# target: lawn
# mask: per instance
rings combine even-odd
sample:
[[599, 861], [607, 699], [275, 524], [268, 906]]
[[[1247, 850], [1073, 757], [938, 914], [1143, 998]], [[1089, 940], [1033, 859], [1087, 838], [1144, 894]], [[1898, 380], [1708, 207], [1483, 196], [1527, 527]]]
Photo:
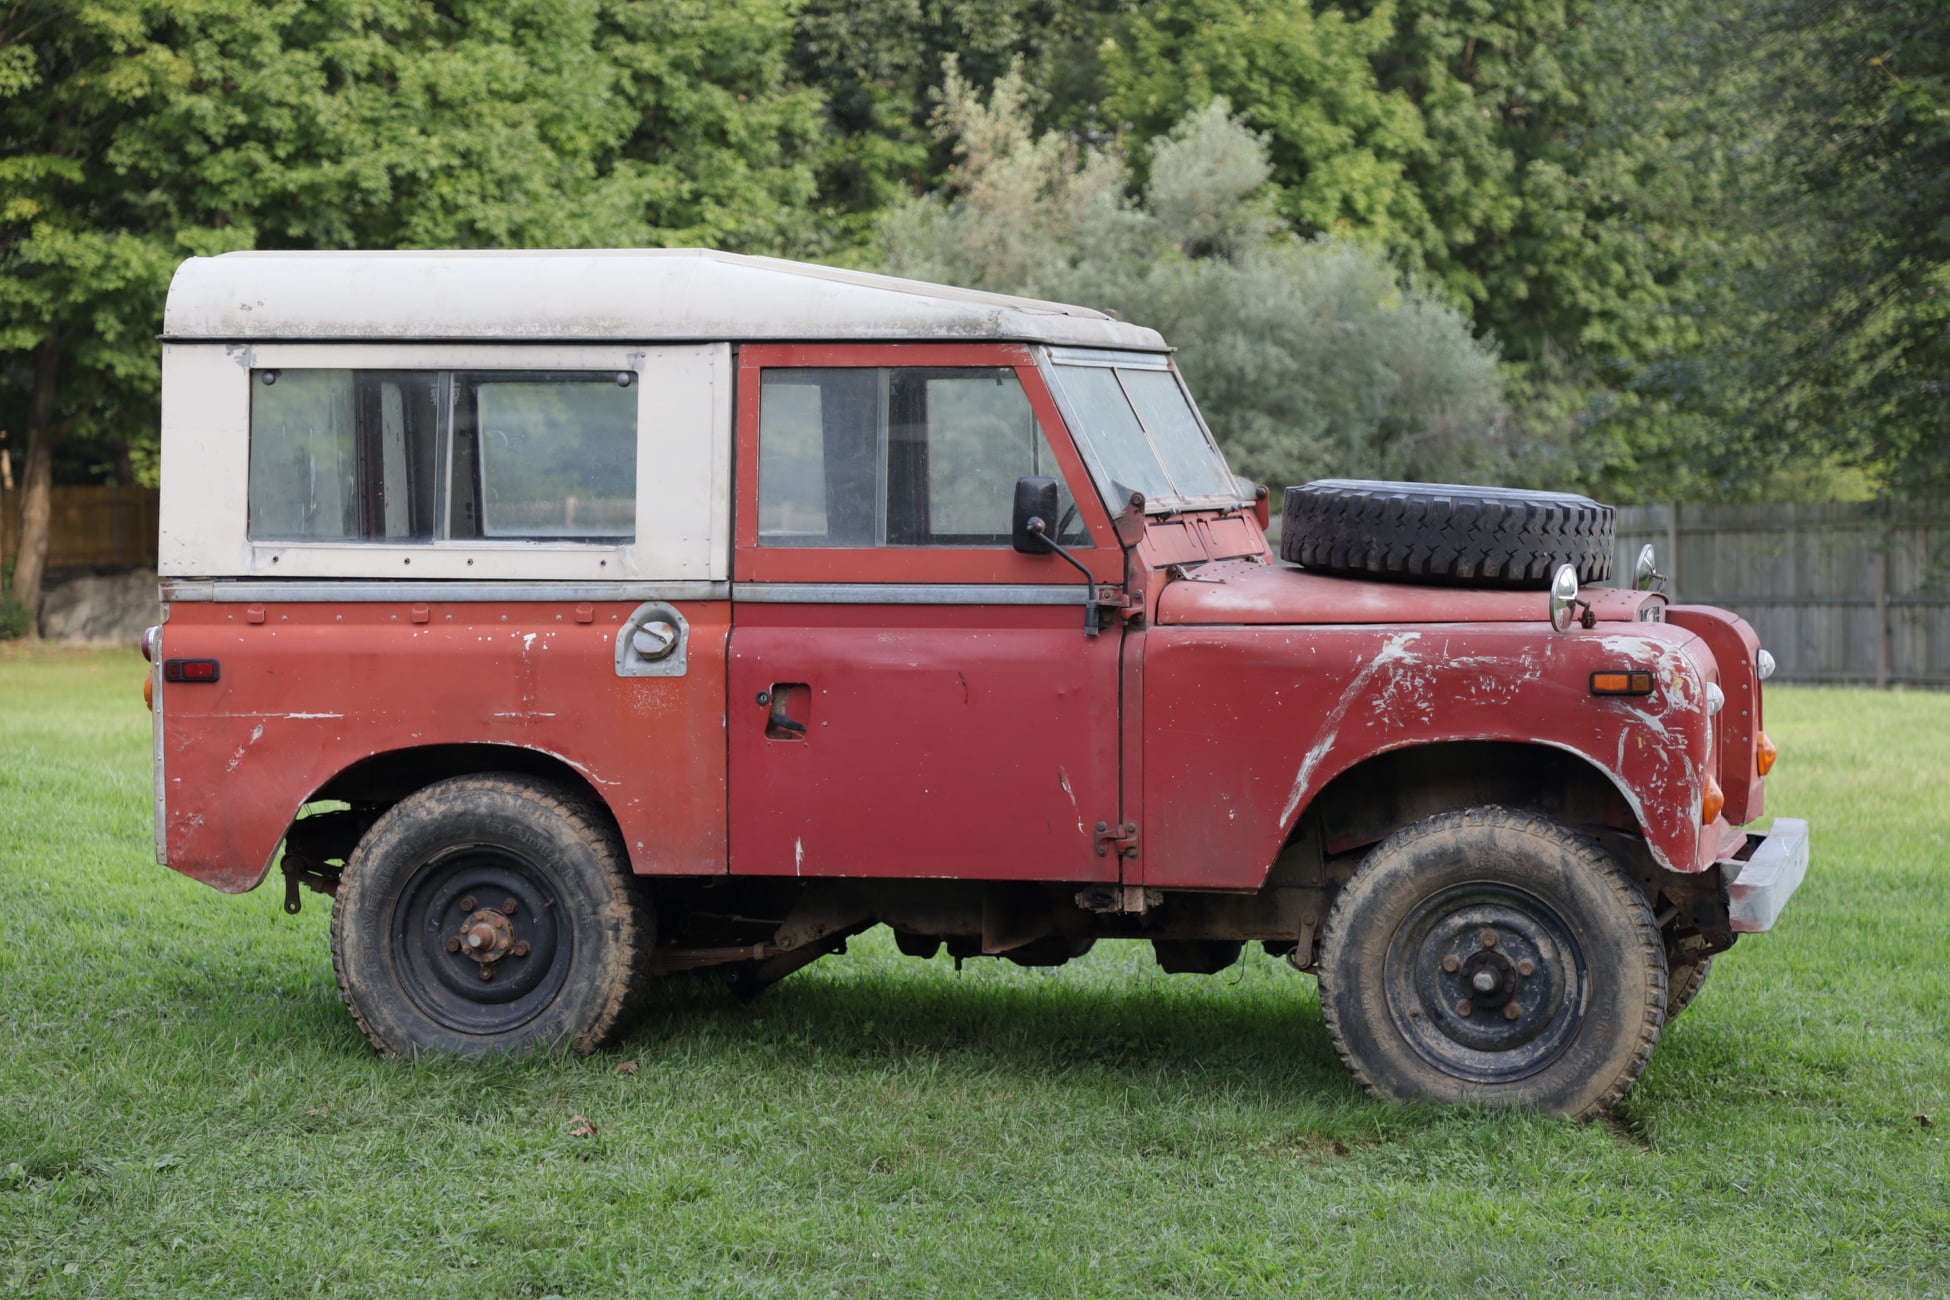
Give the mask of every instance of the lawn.
[[1782, 751], [1769, 802], [1815, 823], [1815, 867], [1776, 934], [1742, 941], [1667, 1037], [1614, 1123], [1584, 1126], [1521, 1115], [1394, 1107], [1364, 1098], [1328, 1045], [1311, 981], [1262, 954], [1218, 977], [1164, 976], [1144, 946], [1110, 944], [1058, 971], [901, 959], [881, 933], [794, 977], [749, 1008], [697, 988], [671, 997], [617, 1051], [592, 1058], [404, 1065], [377, 1059], [341, 1006], [329, 963], [326, 899], [285, 917], [278, 887], [229, 898], [154, 865], [146, 714], [133, 652], [0, 652], [0, 1295], [126, 1296], [1257, 1295], [1332, 1293], [1950, 1295], [1950, 696], [1776, 689], [1768, 724]]

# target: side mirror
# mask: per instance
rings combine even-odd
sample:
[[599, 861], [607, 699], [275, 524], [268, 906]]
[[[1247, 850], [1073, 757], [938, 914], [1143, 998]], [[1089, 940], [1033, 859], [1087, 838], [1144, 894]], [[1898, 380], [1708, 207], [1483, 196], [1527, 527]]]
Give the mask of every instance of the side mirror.
[[1012, 543], [1015, 551], [1027, 554], [1047, 554], [1053, 550], [1049, 533], [1055, 526], [1059, 501], [1057, 480], [1047, 476], [1023, 476], [1016, 481], [1012, 522]]

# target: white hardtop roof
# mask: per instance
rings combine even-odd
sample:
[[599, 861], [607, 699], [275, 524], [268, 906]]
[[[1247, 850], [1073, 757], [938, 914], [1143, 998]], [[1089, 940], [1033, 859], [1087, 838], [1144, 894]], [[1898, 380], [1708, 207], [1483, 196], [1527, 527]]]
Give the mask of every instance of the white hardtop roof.
[[526, 341], [689, 340], [1004, 340], [1156, 351], [1166, 347], [1157, 333], [1092, 309], [777, 259], [689, 250], [308, 252], [239, 252], [188, 260], [178, 267], [168, 296], [163, 337], [169, 341], [361, 341], [436, 340]]

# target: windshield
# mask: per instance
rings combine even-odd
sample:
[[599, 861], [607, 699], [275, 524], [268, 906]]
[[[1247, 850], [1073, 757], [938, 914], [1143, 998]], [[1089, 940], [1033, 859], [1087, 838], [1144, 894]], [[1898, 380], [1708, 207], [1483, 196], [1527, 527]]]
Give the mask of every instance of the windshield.
[[1077, 434], [1098, 486], [1117, 513], [1133, 491], [1142, 493], [1150, 509], [1237, 503], [1240, 494], [1221, 456], [1205, 430], [1177, 376], [1163, 356], [1053, 349], [1051, 370], [1060, 403], [1073, 431]]

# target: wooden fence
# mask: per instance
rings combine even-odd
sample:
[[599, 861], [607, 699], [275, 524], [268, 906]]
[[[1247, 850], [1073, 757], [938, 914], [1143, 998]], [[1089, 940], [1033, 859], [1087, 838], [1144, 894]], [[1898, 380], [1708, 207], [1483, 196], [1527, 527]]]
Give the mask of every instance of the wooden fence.
[[[158, 531], [158, 491], [152, 488], [88, 485], [52, 487], [48, 568], [92, 566], [155, 567], [157, 561]], [[0, 563], [12, 563], [19, 543], [20, 513], [23, 493], [18, 489], [0, 492]]]
[[1750, 622], [1779, 665], [1775, 681], [1950, 688], [1950, 503], [1910, 504], [1694, 505], [1631, 507], [1618, 510], [1614, 582], [1628, 586], [1639, 549], [1650, 542], [1675, 602], [1715, 604], [1734, 610]]

